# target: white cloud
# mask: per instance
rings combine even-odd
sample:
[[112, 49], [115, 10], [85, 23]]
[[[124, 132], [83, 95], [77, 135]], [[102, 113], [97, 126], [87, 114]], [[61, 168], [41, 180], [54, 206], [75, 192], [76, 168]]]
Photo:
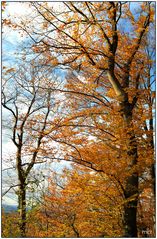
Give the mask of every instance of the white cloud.
[[13, 17], [19, 18], [17, 17], [21, 16], [28, 16], [32, 11], [32, 10], [29, 5], [29, 2], [7, 2], [7, 10], [8, 14], [9, 14]]

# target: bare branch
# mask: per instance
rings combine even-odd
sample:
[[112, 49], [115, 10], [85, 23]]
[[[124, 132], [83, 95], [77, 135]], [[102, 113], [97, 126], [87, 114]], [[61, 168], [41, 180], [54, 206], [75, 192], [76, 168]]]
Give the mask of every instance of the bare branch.
[[15, 184], [17, 185], [13, 185], [8, 188], [8, 190], [6, 190], [3, 194], [2, 192], [2, 197], [6, 195], [12, 188], [20, 186], [20, 184]]

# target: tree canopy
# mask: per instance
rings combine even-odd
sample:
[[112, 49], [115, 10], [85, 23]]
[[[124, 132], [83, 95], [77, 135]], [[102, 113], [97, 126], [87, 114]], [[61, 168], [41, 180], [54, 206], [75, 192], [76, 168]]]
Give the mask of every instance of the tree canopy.
[[[27, 195], [27, 178], [37, 163], [64, 161], [72, 163], [69, 170], [65, 169], [60, 177], [65, 179], [58, 185], [58, 176], [55, 182], [55, 172], [51, 175], [47, 193], [41, 197], [41, 202], [28, 216], [36, 226], [36, 237], [114, 237], [118, 236], [130, 237], [155, 236], [154, 220], [155, 210], [155, 179], [154, 144], [155, 67], [155, 4], [150, 2], [63, 2], [56, 4], [52, 2], [29, 2], [20, 4], [31, 8], [32, 12], [21, 20], [12, 18], [12, 16], [3, 18], [3, 28], [8, 27], [20, 32], [22, 38], [28, 37], [25, 48], [19, 51], [24, 62], [20, 66], [4, 67], [3, 101], [2, 106], [11, 113], [12, 117], [9, 121], [12, 134], [12, 140], [17, 149], [15, 167], [17, 171], [18, 181], [20, 215], [22, 220], [20, 226], [21, 236], [31, 235], [33, 228], [28, 224], [26, 211]], [[40, 220], [39, 225], [33, 220], [33, 214]], [[13, 88], [9, 90], [11, 83]], [[23, 113], [26, 106], [27, 110]]]

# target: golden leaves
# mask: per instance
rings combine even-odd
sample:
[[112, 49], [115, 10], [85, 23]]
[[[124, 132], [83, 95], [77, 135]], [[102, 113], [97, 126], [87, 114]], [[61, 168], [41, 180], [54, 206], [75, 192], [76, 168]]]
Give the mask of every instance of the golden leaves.
[[2, 13], [5, 9], [7, 4], [6, 1], [2, 1], [1, 3]]
[[32, 49], [35, 53], [40, 53], [41, 52], [41, 48], [35, 45], [34, 46], [33, 44]]
[[53, 57], [50, 61], [50, 62], [52, 65], [53, 66], [57, 66], [59, 62], [57, 58]]
[[43, 29], [47, 29], [48, 27], [48, 22], [46, 20], [43, 24]]
[[7, 26], [11, 26], [12, 23], [10, 19], [3, 19], [2, 23]]

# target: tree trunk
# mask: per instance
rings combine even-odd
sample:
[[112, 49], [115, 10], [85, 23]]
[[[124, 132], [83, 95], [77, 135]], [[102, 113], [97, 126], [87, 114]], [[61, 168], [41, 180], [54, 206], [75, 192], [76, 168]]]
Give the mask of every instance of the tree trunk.
[[19, 199], [18, 197], [19, 205], [20, 221], [20, 233], [22, 238], [25, 237], [26, 237], [26, 191], [25, 184], [21, 183], [20, 187], [19, 188], [19, 197], [18, 195]]
[[125, 196], [126, 202], [124, 206], [124, 221], [125, 237], [137, 237], [137, 213], [138, 193], [138, 174], [136, 170], [137, 160], [138, 155], [137, 154], [137, 144], [134, 132], [133, 130], [129, 130], [131, 129], [132, 121], [132, 111], [133, 107], [132, 106], [128, 101], [128, 99], [124, 99], [126, 100], [120, 103], [121, 111], [122, 116], [124, 120], [124, 124], [128, 133], [127, 132], [128, 140], [128, 148], [127, 153], [129, 161], [128, 170], [128, 172], [131, 171], [131, 175], [126, 178], [125, 189]]
[[125, 237], [137, 237], [137, 206], [138, 198], [137, 200], [138, 184], [138, 177], [136, 173], [134, 173], [129, 177], [127, 178], [126, 183], [125, 192], [125, 196], [126, 200], [129, 200], [125, 203], [124, 212], [124, 223], [125, 233]]
[[123, 223], [124, 225], [124, 237], [137, 237], [137, 214], [138, 192], [138, 174], [136, 170], [137, 160], [138, 155], [137, 154], [137, 144], [134, 131], [132, 129], [131, 131], [132, 125], [132, 112], [134, 107], [134, 103], [130, 104], [128, 99], [128, 95], [118, 81], [114, 74], [114, 72], [113, 59], [110, 63], [109, 67], [110, 69], [107, 74], [109, 80], [112, 85], [116, 95], [119, 102], [120, 109], [120, 113], [123, 119], [125, 129], [127, 133], [128, 145], [127, 154], [128, 156], [126, 160], [128, 160], [128, 167], [126, 170], [130, 171], [130, 175], [126, 177], [124, 189], [125, 199]]
[[[156, 179], [155, 170], [155, 159], [154, 162], [152, 164], [150, 172], [152, 180], [152, 185], [154, 196], [154, 200], [156, 197], [156, 184], [155, 177]], [[150, 144], [153, 151], [154, 153], [155, 151], [154, 142], [153, 138], [153, 134], [154, 130], [153, 123], [152, 107], [150, 104], [149, 106], [151, 113], [151, 118], [149, 123], [150, 125], [151, 136], [149, 137], [151, 137]], [[153, 155], [154, 157], [152, 158], [155, 158], [155, 155]]]

